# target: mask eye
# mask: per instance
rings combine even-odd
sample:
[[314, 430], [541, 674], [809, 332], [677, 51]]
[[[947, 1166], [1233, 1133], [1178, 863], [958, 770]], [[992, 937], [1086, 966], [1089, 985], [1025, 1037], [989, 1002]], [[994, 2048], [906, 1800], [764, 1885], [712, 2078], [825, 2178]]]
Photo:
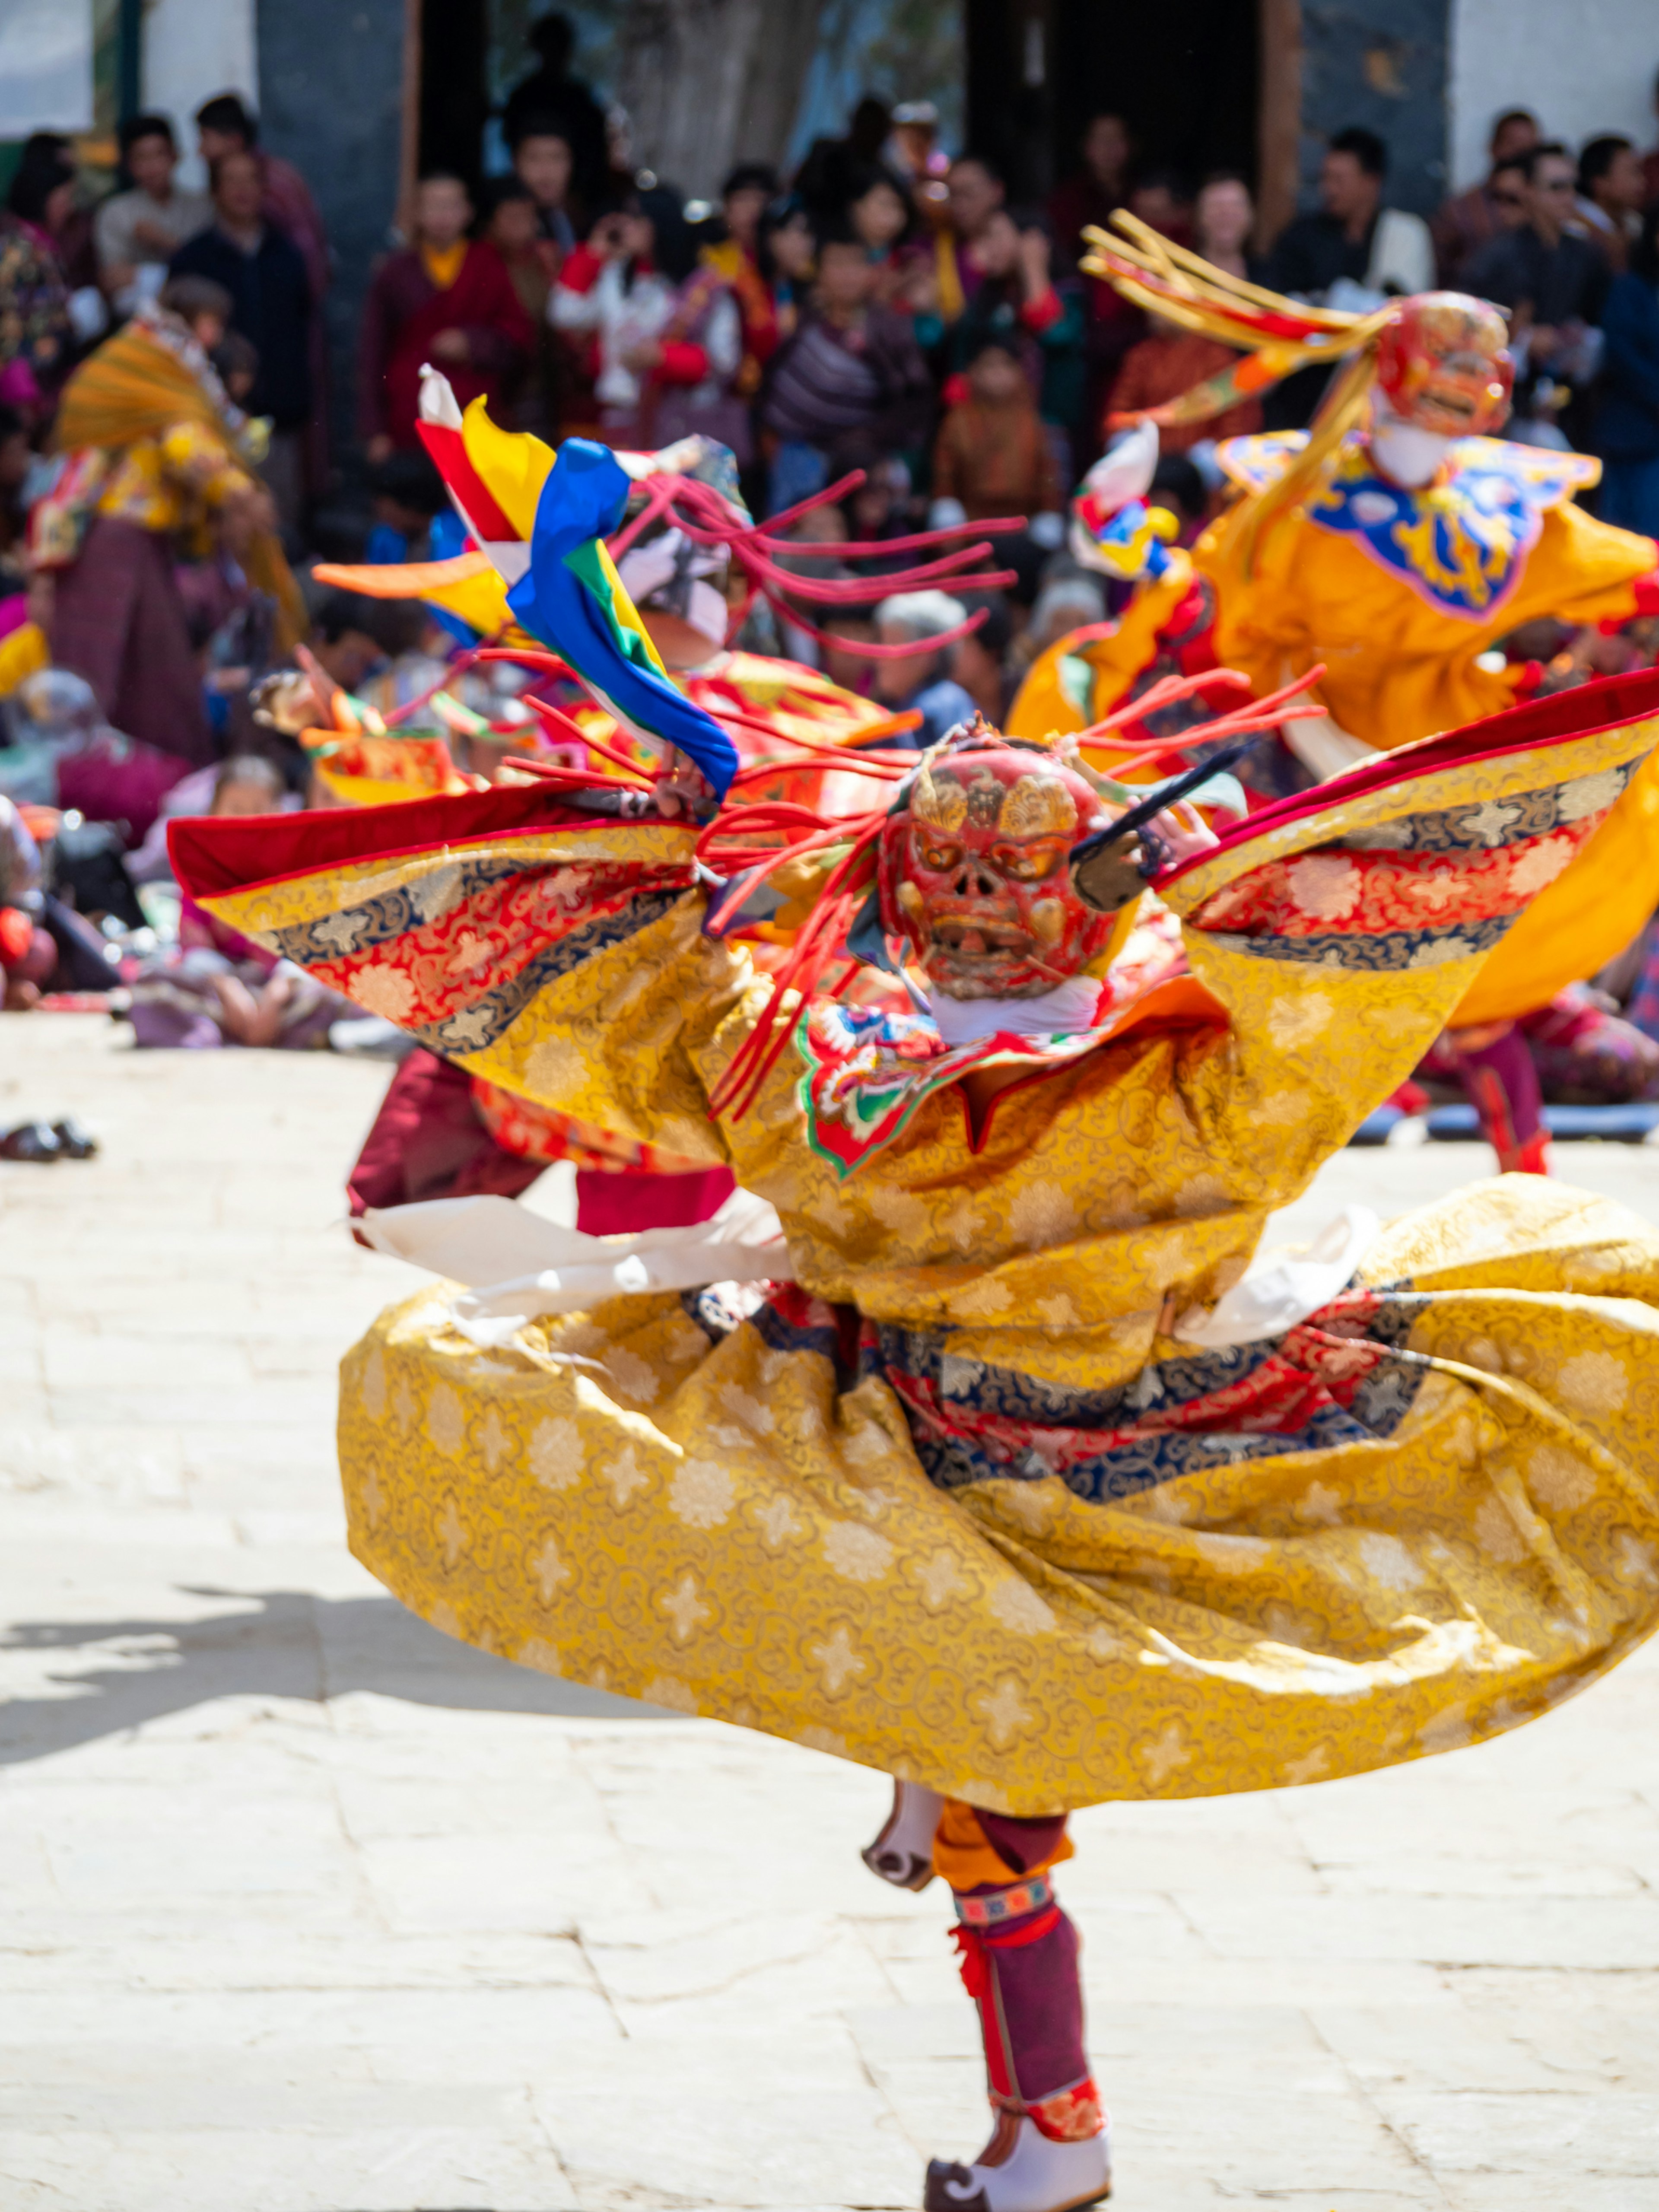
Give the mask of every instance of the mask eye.
[[1060, 857], [1058, 847], [997, 845], [990, 856], [1004, 875], [1014, 881], [1034, 882], [1044, 880], [1054, 872]]
[[958, 866], [962, 856], [961, 848], [954, 843], [936, 842], [925, 836], [918, 836], [916, 842], [917, 855], [922, 865], [934, 871], [946, 871]]

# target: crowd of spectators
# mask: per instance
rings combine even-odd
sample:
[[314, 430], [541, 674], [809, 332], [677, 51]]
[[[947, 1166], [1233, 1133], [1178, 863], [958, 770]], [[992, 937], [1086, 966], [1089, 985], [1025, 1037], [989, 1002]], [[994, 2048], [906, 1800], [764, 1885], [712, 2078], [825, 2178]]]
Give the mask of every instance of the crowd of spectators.
[[[843, 136], [819, 140], [791, 176], [744, 159], [711, 204], [635, 165], [615, 123], [570, 71], [568, 25], [551, 15], [535, 27], [539, 64], [504, 104], [502, 174], [422, 176], [369, 283], [359, 318], [354, 421], [329, 424], [323, 304], [332, 271], [323, 220], [301, 175], [260, 145], [257, 118], [233, 93], [210, 99], [193, 118], [208, 189], [181, 185], [179, 137], [167, 116], [139, 113], [122, 125], [118, 187], [93, 204], [68, 139], [44, 132], [27, 142], [0, 215], [0, 716], [23, 673], [14, 648], [32, 633], [53, 678], [82, 682], [81, 721], [194, 772], [260, 749], [246, 704], [250, 683], [303, 642], [350, 689], [380, 682], [394, 699], [441, 665], [454, 639], [416, 607], [320, 591], [307, 573], [319, 557], [403, 562], [453, 550], [453, 523], [416, 428], [422, 363], [512, 428], [649, 448], [702, 431], [732, 449], [750, 507], [775, 516], [836, 483], [844, 493], [801, 518], [813, 574], [849, 586], [816, 637], [760, 608], [738, 642], [808, 662], [847, 688], [943, 727], [972, 705], [1000, 715], [1033, 657], [1058, 635], [1116, 612], [1120, 599], [1066, 550], [1066, 502], [1119, 416], [1157, 406], [1230, 366], [1225, 346], [1151, 319], [1079, 267], [1085, 230], [1122, 210], [1242, 281], [1355, 311], [1439, 283], [1480, 293], [1509, 312], [1519, 372], [1510, 437], [1599, 453], [1605, 517], [1659, 533], [1659, 155], [1607, 133], [1570, 149], [1527, 111], [1497, 119], [1487, 175], [1427, 222], [1390, 204], [1388, 148], [1366, 129], [1340, 131], [1324, 150], [1315, 208], [1264, 240], [1249, 179], [1224, 168], [1188, 177], [1144, 155], [1122, 117], [1099, 112], [1081, 135], [1075, 167], [1042, 204], [1021, 202], [985, 155], [943, 151], [932, 108], [860, 100]], [[1167, 429], [1152, 495], [1189, 543], [1217, 507], [1218, 440], [1307, 422], [1326, 373], [1310, 370], [1209, 422]], [[1012, 515], [1029, 520], [995, 547], [1016, 581], [1003, 593], [887, 596], [885, 543], [919, 528]], [[924, 643], [982, 607], [981, 627], [941, 654]], [[918, 651], [872, 659], [860, 647], [915, 642]]]

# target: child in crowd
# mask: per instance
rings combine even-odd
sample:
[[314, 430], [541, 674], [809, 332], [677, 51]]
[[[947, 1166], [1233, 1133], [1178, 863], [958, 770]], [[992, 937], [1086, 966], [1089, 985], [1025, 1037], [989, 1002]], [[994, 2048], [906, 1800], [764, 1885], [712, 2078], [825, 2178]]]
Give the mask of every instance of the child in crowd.
[[933, 497], [957, 501], [969, 520], [978, 520], [997, 516], [1059, 514], [1064, 507], [1065, 494], [1054, 448], [1025, 373], [1021, 340], [1012, 333], [987, 332], [966, 368], [967, 398], [948, 412], [934, 444]]

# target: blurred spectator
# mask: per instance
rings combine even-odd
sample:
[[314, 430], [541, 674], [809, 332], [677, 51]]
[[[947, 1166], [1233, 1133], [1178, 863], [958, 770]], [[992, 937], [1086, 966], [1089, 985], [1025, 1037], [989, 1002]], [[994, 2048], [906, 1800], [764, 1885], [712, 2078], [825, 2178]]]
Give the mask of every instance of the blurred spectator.
[[203, 277], [223, 287], [233, 301], [230, 325], [258, 349], [258, 371], [249, 398], [249, 411], [271, 419], [270, 448], [261, 470], [285, 526], [296, 528], [303, 505], [304, 476], [301, 442], [312, 402], [309, 347], [310, 289], [305, 263], [295, 244], [263, 218], [264, 182], [258, 155], [243, 150], [219, 155], [212, 171], [213, 223], [176, 250], [170, 265], [171, 276]]
[[11, 212], [37, 225], [48, 238], [71, 295], [97, 283], [97, 270], [92, 213], [78, 203], [78, 174], [73, 142], [60, 133], [42, 131], [27, 138], [7, 196]]
[[360, 342], [360, 423], [371, 463], [394, 451], [418, 447], [416, 423], [421, 368], [429, 360], [448, 378], [462, 408], [480, 395], [495, 403], [534, 349], [535, 332], [500, 256], [489, 244], [466, 240], [473, 210], [465, 185], [454, 176], [440, 173], [423, 178], [416, 191], [414, 246], [386, 258], [376, 270], [365, 302]]
[[741, 318], [732, 292], [714, 269], [696, 269], [694, 242], [676, 196], [667, 187], [657, 186], [632, 194], [622, 211], [600, 218], [586, 245], [568, 257], [549, 309], [556, 328], [595, 340], [600, 362], [595, 385], [603, 435], [619, 446], [651, 449], [699, 430], [731, 447], [741, 465], [752, 451], [747, 407], [734, 388], [743, 359]]
[[[541, 228], [538, 201], [530, 187], [515, 174], [493, 180], [485, 191], [489, 212], [483, 237], [500, 256], [536, 335], [534, 356], [523, 373], [513, 379], [503, 418], [520, 428], [548, 436], [557, 434], [562, 412], [563, 351], [549, 322], [548, 307], [564, 256]], [[543, 144], [562, 146], [562, 140], [547, 139]]]
[[529, 193], [536, 210], [538, 234], [563, 256], [576, 245], [576, 233], [568, 204], [574, 171], [574, 157], [569, 141], [553, 119], [542, 114], [525, 114], [512, 150], [514, 178]]
[[794, 186], [817, 226], [844, 221], [859, 173], [882, 163], [891, 126], [890, 110], [878, 98], [867, 94], [860, 100], [851, 116], [847, 136], [839, 139], [822, 138], [814, 142], [797, 173]]
[[1241, 280], [1261, 285], [1266, 282], [1266, 261], [1249, 249], [1256, 214], [1249, 185], [1242, 176], [1233, 172], [1216, 172], [1206, 178], [1194, 205], [1193, 240], [1194, 249], [1213, 265]]
[[1604, 521], [1650, 536], [1659, 536], [1659, 204], [1648, 212], [1629, 270], [1613, 278], [1602, 311], [1605, 353], [1595, 443], [1604, 461], [1599, 514]]
[[776, 173], [767, 163], [746, 162], [738, 164], [726, 178], [720, 203], [726, 238], [702, 250], [702, 262], [730, 289], [737, 302], [742, 325], [742, 360], [733, 387], [746, 402], [758, 392], [767, 362], [776, 349], [780, 336], [776, 305], [760, 265], [760, 237], [763, 218], [777, 190]]
[[826, 455], [836, 439], [863, 433], [884, 452], [917, 453], [926, 440], [931, 411], [931, 382], [908, 319], [872, 301], [877, 275], [862, 243], [848, 228], [822, 233], [817, 249], [818, 275], [811, 307], [772, 362], [760, 416], [773, 446], [769, 507], [775, 513], [823, 486]]
[[1000, 176], [983, 157], [968, 155], [953, 162], [948, 179], [949, 221], [935, 237], [935, 286], [929, 302], [934, 319], [934, 331], [923, 336], [923, 343], [935, 343], [937, 332], [952, 327], [960, 320], [981, 275], [972, 251], [1006, 203], [1006, 187]]
[[68, 290], [49, 235], [41, 226], [8, 208], [0, 213], [0, 403], [17, 408], [36, 421], [45, 412], [47, 394], [68, 369], [72, 338]]
[[1085, 386], [1083, 310], [1080, 294], [1070, 285], [1063, 295], [1050, 280], [1050, 241], [1035, 219], [1022, 228], [1005, 209], [994, 210], [975, 241], [963, 251], [962, 264], [972, 286], [965, 309], [949, 333], [945, 356], [953, 370], [963, 368], [988, 336], [995, 335], [1012, 343], [1019, 352], [1044, 422], [1053, 424], [1066, 446], [1080, 428]]
[[227, 153], [252, 153], [258, 163], [263, 191], [263, 219], [285, 234], [299, 251], [307, 266], [313, 301], [319, 300], [330, 280], [330, 252], [322, 216], [308, 185], [295, 164], [259, 147], [258, 118], [237, 94], [225, 93], [209, 100], [195, 113], [200, 153], [210, 169]]
[[306, 180], [295, 164], [259, 147], [258, 118], [239, 95], [228, 92], [208, 100], [195, 114], [199, 150], [210, 168], [224, 153], [252, 152], [258, 161], [263, 188], [261, 213], [264, 221], [288, 238], [299, 249], [307, 270], [312, 308], [308, 333], [308, 367], [312, 401], [303, 448], [307, 487], [314, 495], [322, 492], [330, 474], [328, 340], [322, 303], [331, 281], [331, 253], [320, 211]]
[[1022, 343], [1015, 333], [987, 331], [981, 338], [966, 370], [967, 397], [947, 413], [935, 442], [932, 491], [935, 500], [954, 500], [970, 521], [1014, 515], [1060, 514], [1066, 492], [1026, 372]]
[[590, 211], [602, 206], [611, 185], [611, 157], [604, 112], [586, 84], [568, 73], [575, 36], [570, 20], [560, 13], [544, 15], [531, 26], [527, 42], [538, 58], [538, 67], [512, 89], [503, 109], [503, 131], [508, 144], [515, 147], [527, 133], [530, 118], [545, 118], [565, 141], [571, 152], [574, 187], [583, 209]]
[[[921, 726], [887, 743], [922, 750], [938, 743], [958, 724], [973, 720], [975, 702], [951, 673], [952, 649], [928, 644], [912, 653], [881, 658], [873, 662], [873, 695], [894, 713], [920, 711]], [[933, 638], [960, 626], [967, 617], [963, 604], [940, 590], [898, 594], [882, 601], [874, 613], [878, 641], [885, 645], [901, 645]]]
[[999, 594], [980, 602], [987, 607], [987, 619], [979, 629], [961, 639], [951, 650], [951, 675], [988, 720], [1000, 729], [1012, 697], [1012, 687], [1006, 665], [1014, 629], [1006, 604]]
[[394, 453], [369, 471], [369, 489], [374, 499], [375, 520], [363, 550], [363, 561], [368, 565], [396, 565], [434, 558], [431, 540], [433, 520], [448, 509], [447, 495], [436, 468], [424, 451]]
[[1167, 167], [1155, 167], [1139, 173], [1132, 184], [1128, 201], [1129, 211], [1147, 225], [1176, 244], [1190, 246], [1192, 242], [1191, 210], [1185, 184], [1179, 173]]
[[[1659, 203], [1659, 145], [1644, 157], [1646, 201], [1650, 205]], [[1659, 116], [1659, 76], [1656, 76], [1653, 88], [1652, 106], [1656, 114]]]
[[27, 568], [25, 546], [26, 515], [20, 495], [33, 459], [26, 424], [17, 410], [0, 405], [0, 640], [27, 617]]
[[1085, 249], [1081, 234], [1085, 226], [1104, 227], [1111, 213], [1125, 201], [1126, 178], [1133, 149], [1131, 137], [1121, 115], [1103, 112], [1090, 118], [1080, 142], [1080, 167], [1054, 190], [1049, 202], [1049, 213], [1058, 246], [1069, 262], [1075, 262]]
[[1627, 268], [1631, 251], [1641, 234], [1641, 211], [1646, 198], [1643, 163], [1630, 139], [1616, 134], [1607, 134], [1589, 140], [1580, 151], [1577, 179], [1577, 213], [1592, 243], [1597, 246], [1615, 274]]
[[1343, 297], [1329, 299], [1334, 287], [1373, 295], [1419, 293], [1432, 288], [1435, 262], [1428, 228], [1420, 217], [1382, 204], [1388, 149], [1375, 133], [1356, 126], [1334, 137], [1322, 164], [1320, 179], [1321, 211], [1295, 218], [1280, 235], [1269, 258], [1269, 283], [1272, 288], [1316, 304], [1349, 304]]
[[1196, 465], [1182, 453], [1174, 452], [1160, 455], [1147, 495], [1148, 508], [1160, 507], [1173, 516], [1178, 526], [1178, 542], [1191, 545], [1207, 520], [1208, 495], [1204, 478]]
[[775, 201], [765, 212], [760, 227], [758, 246], [761, 270], [770, 290], [781, 340], [792, 335], [798, 325], [801, 311], [809, 298], [816, 268], [816, 240], [804, 203], [793, 193]]
[[1020, 658], [1032, 660], [1054, 643], [1078, 629], [1104, 622], [1108, 612], [1103, 585], [1095, 578], [1078, 571], [1060, 574], [1044, 585], [1036, 598], [1027, 628], [1019, 643]]
[[132, 185], [102, 202], [94, 218], [94, 236], [100, 281], [119, 312], [129, 312], [139, 297], [154, 297], [166, 280], [167, 264], [175, 250], [211, 222], [214, 210], [208, 194], [183, 189], [174, 181], [179, 153], [171, 120], [159, 112], [130, 117], [121, 126], [119, 139], [123, 167]]
[[[1111, 418], [1149, 410], [1175, 399], [1195, 386], [1227, 371], [1240, 356], [1224, 343], [1155, 317], [1151, 318], [1151, 333], [1128, 351], [1109, 394], [1106, 428], [1112, 427]], [[1197, 444], [1254, 434], [1263, 427], [1261, 402], [1249, 398], [1200, 422], [1162, 426], [1158, 436], [1164, 453], [1184, 454]]]
[[907, 307], [909, 281], [919, 266], [925, 266], [925, 257], [907, 244], [914, 222], [914, 212], [908, 198], [886, 168], [874, 167], [857, 172], [847, 214], [853, 230], [863, 243], [878, 274], [873, 296], [878, 305]]
[[1469, 266], [1467, 278], [1471, 290], [1511, 311], [1514, 335], [1524, 342], [1525, 366], [1534, 376], [1540, 371], [1567, 373], [1588, 325], [1598, 323], [1610, 277], [1606, 259], [1586, 238], [1565, 227], [1573, 212], [1576, 177], [1572, 159], [1559, 143], [1549, 142], [1535, 146], [1527, 157], [1527, 222], [1517, 228], [1501, 232]]
[[86, 678], [106, 719], [129, 736], [195, 763], [212, 757], [213, 747], [174, 567], [174, 539], [237, 528], [246, 547], [266, 525], [265, 498], [234, 447], [240, 425], [206, 357], [229, 319], [229, 295], [201, 279], [176, 280], [69, 379], [56, 429], [69, 461], [52, 492], [36, 504], [31, 520], [31, 550], [36, 569], [56, 579], [49, 632], [55, 663]]
[[1485, 180], [1443, 203], [1431, 226], [1436, 252], [1438, 283], [1446, 288], [1462, 289], [1468, 265], [1509, 223], [1504, 217], [1514, 185], [1506, 185], [1503, 198], [1499, 195], [1500, 172], [1507, 173], [1516, 157], [1526, 154], [1540, 141], [1538, 119], [1528, 109], [1506, 110], [1495, 119], [1489, 138], [1489, 172]]
[[259, 362], [257, 348], [240, 332], [228, 329], [209, 356], [230, 398], [238, 408], [247, 412], [247, 405], [258, 374]]

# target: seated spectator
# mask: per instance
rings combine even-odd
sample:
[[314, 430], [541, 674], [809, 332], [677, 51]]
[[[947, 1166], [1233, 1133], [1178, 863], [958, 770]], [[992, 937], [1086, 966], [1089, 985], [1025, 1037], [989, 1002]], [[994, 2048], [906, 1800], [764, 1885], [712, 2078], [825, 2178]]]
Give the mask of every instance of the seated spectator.
[[1580, 152], [1577, 180], [1577, 213], [1592, 243], [1602, 252], [1611, 270], [1617, 274], [1628, 267], [1631, 250], [1641, 234], [1641, 213], [1646, 197], [1644, 166], [1631, 140], [1614, 133], [1590, 139]]
[[932, 385], [908, 319], [872, 301], [877, 274], [862, 242], [845, 227], [821, 234], [817, 249], [818, 276], [811, 307], [774, 359], [761, 408], [761, 422], [772, 443], [770, 507], [775, 513], [823, 486], [826, 455], [836, 440], [860, 434], [887, 453], [918, 453], [925, 441], [931, 412]]
[[1267, 261], [1249, 250], [1249, 243], [1255, 224], [1256, 210], [1247, 182], [1236, 172], [1216, 171], [1206, 178], [1199, 192], [1193, 210], [1193, 245], [1195, 251], [1213, 265], [1243, 281], [1262, 285], [1266, 282]]
[[94, 217], [94, 236], [99, 279], [119, 313], [129, 313], [138, 298], [155, 296], [167, 279], [167, 264], [176, 250], [213, 221], [214, 209], [209, 195], [179, 186], [175, 176], [179, 155], [171, 121], [161, 113], [142, 113], [128, 118], [120, 127], [119, 142], [123, 167], [132, 185], [103, 202]]
[[394, 453], [369, 471], [369, 488], [374, 499], [375, 521], [363, 550], [362, 559], [368, 565], [399, 565], [440, 557], [431, 544], [434, 519], [450, 511], [447, 495], [435, 466], [424, 451]]
[[742, 322], [743, 355], [734, 388], [744, 400], [751, 399], [759, 389], [765, 368], [777, 347], [780, 337], [777, 307], [760, 264], [761, 222], [777, 190], [776, 173], [766, 163], [744, 162], [730, 172], [722, 188], [721, 208], [726, 238], [702, 249], [701, 261], [727, 286], [737, 302]]
[[988, 605], [988, 618], [979, 629], [961, 639], [951, 650], [951, 675], [988, 721], [1000, 729], [1013, 694], [1007, 664], [1014, 625], [1006, 603], [999, 594], [980, 603]]
[[259, 365], [249, 398], [250, 411], [272, 422], [271, 446], [261, 470], [284, 525], [296, 528], [303, 502], [302, 435], [312, 403], [308, 323], [313, 305], [305, 262], [296, 245], [263, 217], [264, 183], [258, 155], [246, 150], [221, 155], [212, 169], [213, 223], [177, 249], [169, 269], [172, 276], [204, 278], [222, 287], [232, 299], [230, 325], [256, 348]]
[[1513, 108], [1497, 117], [1489, 138], [1489, 170], [1486, 179], [1444, 202], [1430, 226], [1437, 258], [1437, 281], [1443, 289], [1464, 289], [1468, 264], [1504, 229], [1511, 226], [1504, 216], [1510, 201], [1498, 197], [1500, 171], [1507, 176], [1517, 156], [1526, 154], [1540, 141], [1540, 132], [1537, 119], [1528, 109]]
[[20, 409], [32, 422], [43, 418], [49, 407], [49, 396], [71, 365], [73, 337], [67, 286], [48, 230], [32, 216], [17, 212], [9, 194], [8, 205], [0, 213], [0, 403]]
[[[1236, 366], [1239, 355], [1224, 343], [1153, 316], [1149, 335], [1129, 350], [1110, 391], [1103, 434], [1114, 416], [1133, 415], [1166, 404], [1202, 382]], [[1162, 426], [1158, 437], [1164, 453], [1185, 453], [1200, 443], [1254, 434], [1262, 428], [1263, 410], [1260, 401], [1250, 398], [1200, 422]]]
[[1659, 205], [1649, 210], [1630, 270], [1612, 279], [1602, 311], [1605, 351], [1594, 444], [1604, 460], [1599, 514], [1604, 521], [1649, 536], [1659, 536]]
[[539, 228], [537, 202], [532, 191], [516, 175], [494, 180], [485, 194], [489, 211], [483, 237], [500, 256], [537, 337], [534, 360], [502, 394], [507, 420], [514, 427], [550, 437], [557, 435], [561, 413], [560, 373], [562, 362], [547, 311], [564, 257]]
[[527, 114], [511, 147], [514, 179], [528, 191], [535, 209], [538, 234], [562, 257], [573, 250], [578, 239], [568, 204], [573, 172], [573, 155], [569, 143], [552, 118]]
[[462, 408], [480, 395], [498, 404], [512, 379], [534, 351], [535, 331], [495, 247], [466, 239], [473, 211], [465, 186], [457, 177], [436, 173], [422, 179], [416, 191], [414, 245], [386, 258], [376, 270], [364, 305], [360, 346], [360, 421], [370, 462], [420, 446], [416, 427], [421, 368], [428, 360], [447, 375]]
[[[975, 701], [951, 673], [951, 647], [925, 645], [914, 653], [877, 659], [873, 663], [872, 694], [892, 713], [920, 711], [922, 723], [906, 736], [884, 741], [893, 746], [908, 745], [921, 751], [941, 741], [958, 724], [971, 720], [976, 710]], [[878, 641], [884, 645], [899, 645], [934, 638], [959, 626], [968, 617], [963, 604], [940, 590], [901, 593], [880, 602], [874, 615]]]
[[621, 447], [655, 448], [695, 430], [731, 447], [741, 465], [750, 457], [751, 443], [747, 407], [735, 388], [742, 361], [742, 325], [735, 298], [714, 270], [695, 268], [695, 246], [676, 194], [664, 186], [634, 191], [623, 210], [600, 219], [586, 243], [568, 258], [549, 307], [557, 329], [592, 338], [599, 356], [595, 385], [602, 436]]
[[1080, 142], [1080, 164], [1077, 171], [1054, 190], [1048, 208], [1060, 251], [1073, 265], [1085, 250], [1082, 233], [1085, 227], [1104, 228], [1111, 214], [1125, 203], [1127, 178], [1133, 149], [1132, 138], [1121, 115], [1104, 112], [1090, 117]]
[[[1322, 164], [1320, 179], [1321, 211], [1295, 218], [1280, 235], [1268, 260], [1270, 288], [1317, 304], [1347, 304], [1357, 295], [1369, 295], [1377, 301], [1390, 294], [1408, 295], [1428, 290], [1434, 283], [1434, 258], [1428, 228], [1420, 217], [1382, 205], [1388, 155], [1384, 142], [1374, 133], [1356, 126], [1334, 136]], [[1347, 294], [1331, 303], [1329, 295], [1341, 284]]]
[[1012, 333], [991, 331], [982, 336], [966, 371], [967, 397], [947, 413], [935, 441], [932, 489], [935, 501], [955, 501], [969, 520], [1061, 514], [1066, 498], [1052, 444], [1037, 409], [1018, 337]]

